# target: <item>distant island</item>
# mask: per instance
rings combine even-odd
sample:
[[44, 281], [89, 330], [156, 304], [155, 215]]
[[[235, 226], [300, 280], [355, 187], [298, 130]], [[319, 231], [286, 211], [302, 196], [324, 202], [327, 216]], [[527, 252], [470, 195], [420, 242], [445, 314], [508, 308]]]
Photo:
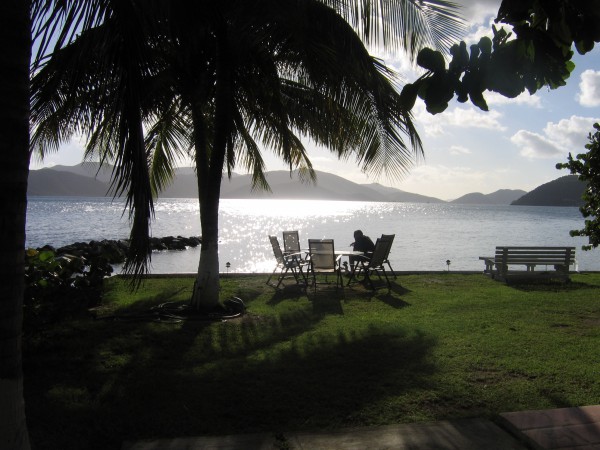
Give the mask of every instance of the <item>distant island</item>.
[[526, 194], [527, 194], [527, 191], [519, 190], [502, 189], [490, 194], [474, 193], [470, 193], [452, 201], [452, 203], [467, 204], [490, 204], [507, 205]]
[[577, 175], [567, 175], [540, 186], [511, 203], [513, 205], [553, 206], [581, 206], [583, 203], [582, 196], [586, 188], [586, 184], [578, 179]]
[[[221, 192], [221, 199], [308, 199], [383, 202], [448, 203], [441, 199], [408, 192], [376, 183], [366, 184], [354, 183], [342, 177], [325, 172], [317, 171], [317, 184], [299, 182], [296, 172], [280, 171], [271, 171], [266, 174], [272, 192], [251, 190], [251, 175], [233, 174], [232, 179], [223, 181]], [[64, 196], [97, 197], [112, 196], [110, 189], [111, 166], [100, 168], [97, 163], [85, 163], [73, 166], [58, 166], [30, 171], [28, 189], [28, 196]], [[580, 206], [584, 185], [573, 174], [545, 184], [528, 193], [521, 190], [502, 189], [489, 194], [475, 193], [467, 194], [450, 202], [456, 204], [509, 205]], [[197, 198], [196, 176], [193, 169], [188, 167], [178, 168], [175, 180], [159, 195], [163, 198]]]

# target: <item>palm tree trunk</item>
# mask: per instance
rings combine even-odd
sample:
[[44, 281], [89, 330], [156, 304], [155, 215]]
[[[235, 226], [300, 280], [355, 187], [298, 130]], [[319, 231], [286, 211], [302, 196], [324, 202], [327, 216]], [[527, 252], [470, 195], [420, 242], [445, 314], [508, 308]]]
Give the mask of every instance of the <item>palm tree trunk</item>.
[[197, 309], [212, 309], [219, 303], [218, 219], [220, 192], [225, 156], [231, 131], [232, 117], [231, 111], [232, 103], [232, 78], [230, 62], [228, 58], [226, 25], [222, 23], [217, 32], [217, 53], [215, 109], [214, 128], [214, 138], [212, 147], [209, 152], [207, 143], [205, 123], [203, 116], [196, 110], [193, 117], [195, 133], [196, 161], [200, 207], [202, 240], [199, 266], [192, 299], [192, 305]]
[[217, 197], [215, 202], [213, 188], [210, 183], [210, 172], [209, 155], [205, 121], [202, 113], [194, 105], [193, 112], [195, 157], [199, 198], [201, 229], [202, 238], [199, 265], [192, 298], [192, 305], [199, 310], [211, 310], [219, 303], [219, 270], [218, 247], [218, 219], [219, 199], [218, 194], [220, 190], [220, 185], [217, 189]]
[[31, 2], [24, 0], [4, 0], [0, 5], [0, 52], [3, 61], [2, 68], [3, 78], [0, 84], [0, 293], [0, 448], [15, 449], [30, 449], [24, 406], [21, 343], [24, 279], [24, 260], [27, 181], [29, 162], [29, 66], [31, 51], [31, 37], [29, 13]]

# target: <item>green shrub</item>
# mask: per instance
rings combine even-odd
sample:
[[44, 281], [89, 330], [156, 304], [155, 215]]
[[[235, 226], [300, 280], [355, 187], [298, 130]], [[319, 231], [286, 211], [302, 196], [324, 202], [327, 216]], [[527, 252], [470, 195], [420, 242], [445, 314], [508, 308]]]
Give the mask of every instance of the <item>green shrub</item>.
[[106, 258], [101, 255], [88, 258], [66, 254], [57, 255], [54, 251], [47, 248], [37, 249], [28, 249], [26, 253], [25, 287], [24, 300], [24, 326], [33, 326], [56, 321], [66, 315], [71, 315], [98, 304], [100, 300], [104, 278], [112, 273], [113, 269]]

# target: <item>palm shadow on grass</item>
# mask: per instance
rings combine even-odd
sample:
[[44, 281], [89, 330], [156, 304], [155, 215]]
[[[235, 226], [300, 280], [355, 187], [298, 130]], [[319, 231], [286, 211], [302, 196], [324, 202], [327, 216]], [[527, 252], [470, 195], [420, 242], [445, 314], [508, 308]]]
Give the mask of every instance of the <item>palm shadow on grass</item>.
[[[362, 332], [340, 333], [335, 335], [307, 334], [325, 314], [336, 314], [341, 299], [327, 294], [312, 300], [313, 311], [298, 310], [273, 319], [212, 323], [190, 320], [178, 325], [141, 322], [83, 321], [63, 326], [28, 347], [25, 352], [26, 400], [32, 440], [37, 448], [87, 449], [118, 448], [124, 440], [200, 435], [282, 431], [347, 426], [361, 424], [361, 409], [374, 407], [390, 395], [400, 395], [424, 385], [435, 371], [431, 356], [436, 340], [414, 332], [410, 335], [400, 328], [392, 332], [372, 327]], [[127, 311], [139, 311], [148, 306], [149, 298], [128, 306]]]

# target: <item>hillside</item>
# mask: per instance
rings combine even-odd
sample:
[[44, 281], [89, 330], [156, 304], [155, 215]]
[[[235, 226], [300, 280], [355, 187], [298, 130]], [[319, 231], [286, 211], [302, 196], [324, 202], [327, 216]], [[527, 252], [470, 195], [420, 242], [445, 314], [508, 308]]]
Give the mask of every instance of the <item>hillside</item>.
[[109, 184], [90, 177], [66, 171], [45, 168], [43, 169], [30, 171], [27, 194], [30, 196], [71, 196], [94, 197], [101, 197], [109, 195]]
[[465, 204], [480, 204], [508, 205], [512, 202], [520, 198], [528, 192], [521, 190], [502, 189], [489, 194], [475, 193], [470, 193], [452, 201], [450, 203]]
[[97, 162], [86, 162], [73, 166], [57, 165], [47, 169], [40, 169], [43, 170], [50, 170], [63, 172], [67, 172], [86, 177], [91, 177], [109, 185], [113, 166], [109, 165], [102, 166]]
[[[225, 178], [222, 184], [221, 199], [304, 199], [395, 202], [446, 203], [441, 199], [403, 191], [376, 183], [366, 184], [355, 183], [333, 174], [317, 171], [317, 183], [301, 182], [297, 176], [297, 172], [281, 171], [266, 172], [266, 176], [272, 192], [251, 190], [251, 175], [234, 174], [230, 180]], [[59, 166], [30, 171], [28, 190], [28, 196], [67, 196], [100, 197], [109, 195], [111, 167], [104, 168], [98, 172], [98, 163], [86, 163], [81, 165], [71, 166]], [[538, 187], [529, 193], [521, 190], [502, 189], [490, 194], [470, 193], [451, 202], [459, 204], [499, 204], [557, 206], [580, 206], [584, 186], [575, 175], [568, 175]], [[197, 198], [196, 176], [192, 168], [185, 167], [178, 169], [176, 179], [160, 194], [161, 198]]]
[[408, 202], [431, 203], [445, 203], [445, 201], [434, 197], [425, 196], [403, 191], [393, 188], [381, 185], [377, 183], [363, 185], [375, 191], [376, 191], [385, 196], [389, 202]]
[[[251, 190], [251, 176], [236, 174], [229, 180], [224, 178], [221, 190], [221, 199], [254, 199], [258, 198], [279, 199], [311, 199], [334, 200], [370, 201], [415, 202], [440, 203], [444, 200], [403, 191], [375, 184], [358, 184], [332, 174], [317, 171], [317, 183], [301, 182], [294, 171], [291, 175], [288, 171], [273, 171], [266, 174], [272, 192]], [[98, 164], [88, 163], [84, 165], [70, 166], [60, 166], [30, 171], [30, 182], [29, 195], [46, 196], [106, 196], [109, 188], [110, 168], [103, 169], [96, 175]], [[161, 198], [197, 198], [196, 176], [191, 168], [180, 168], [175, 181], [160, 194]]]
[[542, 185], [511, 203], [513, 205], [550, 206], [580, 206], [583, 204], [582, 195], [585, 189], [585, 183], [581, 182], [576, 175], [567, 175]]

